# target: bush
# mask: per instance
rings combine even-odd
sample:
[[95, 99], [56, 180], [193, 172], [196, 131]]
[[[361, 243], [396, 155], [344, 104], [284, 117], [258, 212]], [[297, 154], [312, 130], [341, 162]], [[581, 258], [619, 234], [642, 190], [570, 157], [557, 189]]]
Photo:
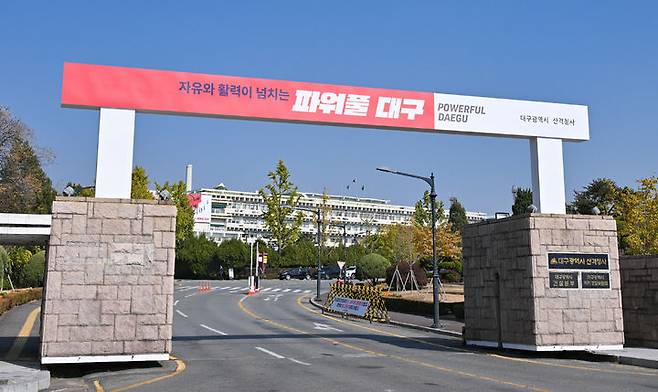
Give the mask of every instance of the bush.
[[38, 251], [40, 252], [33, 254], [28, 262], [22, 269], [18, 278], [18, 285], [21, 287], [43, 287], [43, 282], [45, 266], [45, 251]]
[[386, 273], [386, 270], [390, 265], [389, 261], [384, 257], [376, 253], [372, 253], [362, 257], [357, 263], [356, 279], [363, 280], [371, 279], [373, 284], [376, 284], [376, 279], [385, 277]]
[[[422, 268], [419, 262], [413, 263], [413, 270], [420, 289], [427, 285], [429, 280], [426, 273]], [[410, 267], [409, 263], [405, 261], [397, 262], [398, 269], [400, 273], [403, 283], [409, 273]], [[387, 285], [390, 285], [395, 271], [395, 265], [388, 267], [386, 273], [386, 281]], [[411, 280], [409, 279], [406, 285], [405, 289], [412, 289], [411, 284]]]
[[0, 297], [0, 314], [2, 314], [13, 307], [21, 305], [36, 299], [40, 299], [42, 296], [42, 288], [32, 288], [30, 289], [21, 289], [8, 292], [4, 292]]

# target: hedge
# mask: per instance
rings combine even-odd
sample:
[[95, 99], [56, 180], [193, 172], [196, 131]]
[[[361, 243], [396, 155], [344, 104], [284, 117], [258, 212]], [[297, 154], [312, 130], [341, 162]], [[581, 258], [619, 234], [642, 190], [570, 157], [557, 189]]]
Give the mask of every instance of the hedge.
[[[390, 311], [411, 314], [427, 316], [433, 315], [433, 302], [428, 302], [396, 297], [385, 297], [384, 298], [386, 304], [386, 308]], [[463, 302], [447, 303], [439, 302], [439, 313], [443, 315], [448, 314], [453, 314], [458, 319], [464, 319], [464, 306]]]
[[19, 289], [0, 293], [0, 315], [12, 308], [12, 307], [21, 305], [34, 300], [42, 298], [42, 288], [31, 288], [27, 289]]

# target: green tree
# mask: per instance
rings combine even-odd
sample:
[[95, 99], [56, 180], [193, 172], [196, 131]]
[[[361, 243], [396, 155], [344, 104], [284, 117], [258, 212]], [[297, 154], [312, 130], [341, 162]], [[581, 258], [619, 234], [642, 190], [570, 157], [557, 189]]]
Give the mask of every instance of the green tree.
[[217, 244], [203, 235], [192, 235], [178, 242], [176, 250], [175, 273], [176, 278], [186, 278], [201, 279], [210, 277], [212, 273], [218, 273], [218, 271], [214, 271], [212, 267], [213, 258], [217, 251]]
[[629, 188], [624, 188], [619, 191], [619, 201], [617, 211], [618, 234], [620, 238], [620, 244], [627, 254], [638, 255], [658, 254], [658, 177], [654, 176], [637, 181], [640, 185], [636, 191]]
[[148, 188], [150, 183], [148, 177], [144, 168], [139, 166], [135, 166], [132, 173], [131, 188], [131, 199], [143, 199], [150, 200], [154, 198]]
[[329, 196], [325, 188], [322, 195], [322, 201], [320, 207], [321, 227], [322, 247], [326, 244], [329, 238], [329, 232], [331, 224], [330, 219], [332, 211], [332, 207], [329, 203]]
[[177, 208], [176, 225], [176, 238], [177, 242], [183, 241], [192, 236], [194, 225], [194, 212], [189, 203], [187, 195], [185, 182], [181, 181], [170, 184], [168, 181], [163, 184], [155, 184], [157, 192], [159, 193], [166, 189], [170, 193], [171, 199]]
[[56, 193], [50, 180], [41, 167], [41, 162], [34, 150], [27, 141], [17, 140], [12, 145], [4, 161], [0, 161], [0, 212], [15, 213], [49, 213]]
[[7, 252], [4, 247], [0, 246], [0, 290], [3, 290], [5, 286], [5, 277], [6, 271], [9, 266], [10, 262], [9, 256]]
[[20, 287], [43, 287], [43, 282], [45, 267], [45, 252], [42, 250], [31, 256], [29, 260], [21, 270], [17, 280]]
[[377, 284], [377, 279], [386, 277], [386, 269], [390, 266], [390, 262], [384, 257], [376, 253], [371, 253], [364, 256], [358, 261], [356, 275], [357, 279], [362, 280], [371, 280], [373, 285]]
[[512, 207], [512, 211], [513, 215], [519, 215], [526, 214], [529, 206], [533, 203], [533, 199], [532, 190], [528, 188], [518, 188], [514, 195], [514, 203]]
[[574, 201], [568, 207], [568, 211], [572, 213], [576, 213], [584, 215], [592, 215], [594, 206], [598, 208], [601, 214], [606, 215], [614, 215], [618, 196], [619, 188], [613, 180], [605, 178], [599, 178], [594, 180], [581, 191], [574, 191]]
[[317, 266], [317, 247], [314, 240], [305, 236], [301, 236], [295, 243], [291, 244], [284, 249], [281, 256], [280, 267], [306, 266]]
[[461, 232], [462, 228], [468, 223], [465, 209], [461, 204], [455, 196], [450, 199], [451, 205], [449, 211], [449, 218], [448, 220], [451, 225], [452, 229], [455, 231]]
[[23, 123], [12, 115], [8, 108], [0, 106], [0, 212], [17, 213], [49, 213], [56, 193], [50, 180], [42, 169], [42, 163], [52, 159], [51, 153], [47, 150], [37, 149], [32, 144], [32, 131]]
[[300, 229], [303, 217], [301, 213], [295, 210], [301, 196], [298, 191], [297, 187], [291, 182], [289, 172], [283, 161], [279, 160], [275, 171], [270, 171], [268, 174], [271, 183], [260, 189], [259, 194], [262, 198], [267, 208], [263, 215], [265, 223], [272, 235], [271, 240], [277, 252], [282, 252], [282, 250], [293, 243], [299, 238], [301, 231]]
[[250, 250], [248, 245], [241, 241], [236, 239], [230, 239], [222, 242], [218, 247], [213, 260], [213, 269], [214, 273], [218, 274], [220, 266], [224, 268], [227, 272], [229, 268], [233, 268], [236, 274], [240, 272], [245, 272], [249, 267], [249, 262]]
[[[412, 218], [413, 222], [422, 226], [431, 227], [431, 223], [432, 219], [431, 214], [431, 202], [429, 194], [429, 191], [425, 191], [423, 196], [420, 200], [416, 202], [415, 206], [415, 210]], [[442, 201], [437, 199], [435, 202], [436, 220], [437, 223], [442, 221], [445, 219], [444, 212], [444, 206]]]

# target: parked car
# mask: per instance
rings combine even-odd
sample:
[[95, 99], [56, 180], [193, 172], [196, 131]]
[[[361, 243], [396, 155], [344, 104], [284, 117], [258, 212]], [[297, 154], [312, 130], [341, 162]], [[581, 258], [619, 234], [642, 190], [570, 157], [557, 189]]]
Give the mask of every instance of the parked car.
[[[340, 268], [337, 266], [323, 266], [320, 270], [320, 275], [321, 279], [336, 279], [340, 277]], [[317, 278], [317, 273], [314, 271], [312, 275], [313, 278]]]
[[284, 280], [282, 279], [289, 280], [293, 278], [298, 279], [307, 279], [307, 280], [311, 278], [311, 270], [307, 267], [298, 267], [295, 268], [284, 270], [279, 273], [279, 279]]

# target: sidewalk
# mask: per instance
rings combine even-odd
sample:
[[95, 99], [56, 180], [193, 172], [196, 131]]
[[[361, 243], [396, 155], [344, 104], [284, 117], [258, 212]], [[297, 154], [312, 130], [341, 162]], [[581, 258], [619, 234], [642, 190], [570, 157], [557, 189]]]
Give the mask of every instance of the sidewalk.
[[461, 337], [464, 324], [463, 320], [458, 320], [452, 315], [444, 315], [440, 316], [440, 320], [441, 328], [437, 329], [431, 327], [433, 323], [433, 318], [431, 317], [388, 311], [391, 324], [440, 333]]
[[616, 362], [622, 364], [631, 365], [649, 368], [658, 369], [658, 349], [646, 348], [626, 347], [622, 350], [618, 351], [593, 351], [591, 352], [597, 355], [607, 357], [611, 357]]

